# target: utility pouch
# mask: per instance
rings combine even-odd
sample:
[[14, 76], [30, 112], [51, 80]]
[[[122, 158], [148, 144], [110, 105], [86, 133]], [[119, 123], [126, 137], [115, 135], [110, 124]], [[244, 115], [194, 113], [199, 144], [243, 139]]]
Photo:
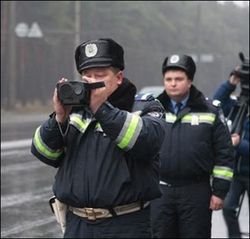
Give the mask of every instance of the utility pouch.
[[49, 203], [52, 211], [54, 214], [56, 218], [56, 220], [59, 224], [63, 233], [64, 234], [66, 227], [66, 217], [67, 209], [68, 209], [67, 205], [61, 202], [54, 196], [49, 199]]

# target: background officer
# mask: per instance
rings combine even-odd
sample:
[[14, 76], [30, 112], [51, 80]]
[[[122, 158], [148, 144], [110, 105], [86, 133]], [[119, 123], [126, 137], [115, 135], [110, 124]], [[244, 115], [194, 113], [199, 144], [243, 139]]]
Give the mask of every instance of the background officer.
[[[99, 39], [85, 42], [77, 47], [75, 53], [76, 68], [82, 77], [82, 81], [88, 84], [100, 82], [104, 82], [105, 86], [91, 91], [89, 104], [80, 104], [76, 106], [62, 104], [62, 98], [57, 97], [60, 92], [55, 88], [53, 100], [54, 106], [54, 112], [45, 123], [39, 126], [34, 135], [31, 151], [38, 159], [47, 164], [58, 168], [53, 187], [53, 191], [57, 199], [68, 206], [66, 221], [66, 229], [64, 237], [83, 238], [127, 238], [131, 237], [142, 238], [151, 236], [149, 201], [161, 195], [158, 184], [158, 152], [164, 137], [164, 130], [162, 117], [164, 110], [160, 104], [151, 97], [138, 97], [135, 101], [136, 88], [123, 74], [124, 64], [123, 49], [118, 43], [111, 39]], [[60, 79], [60, 84], [67, 83], [67, 79]], [[134, 106], [138, 112], [132, 113]]]
[[[223, 214], [227, 226], [229, 238], [241, 238], [241, 233], [238, 218], [239, 214], [238, 212], [241, 208], [242, 201], [246, 191], [249, 199], [249, 58], [248, 60], [243, 57], [242, 65], [237, 67], [230, 75], [229, 79], [222, 83], [215, 91], [214, 98], [221, 101], [221, 105], [228, 122], [232, 123], [230, 127], [232, 141], [235, 151], [234, 177], [228, 194], [225, 199]], [[240, 86], [240, 93], [235, 100], [229, 96], [236, 90], [237, 85]]]
[[[158, 96], [158, 100], [162, 103], [166, 111], [166, 125], [165, 123], [166, 133], [165, 138], [160, 153], [160, 160], [161, 164], [160, 173], [160, 185], [163, 193], [162, 197], [153, 201], [152, 206], [152, 219], [154, 234], [155, 237], [166, 238], [177, 238], [181, 237], [194, 238], [211, 238], [211, 214], [212, 210], [220, 210], [223, 206], [223, 200], [229, 189], [231, 179], [233, 175], [232, 170], [232, 147], [229, 133], [226, 127], [222, 122], [218, 114], [218, 109], [205, 99], [204, 95], [192, 84], [196, 68], [194, 61], [189, 55], [172, 55], [165, 58], [162, 67], [162, 71], [165, 89], [163, 93]], [[210, 177], [212, 174], [212, 188], [210, 185]]]

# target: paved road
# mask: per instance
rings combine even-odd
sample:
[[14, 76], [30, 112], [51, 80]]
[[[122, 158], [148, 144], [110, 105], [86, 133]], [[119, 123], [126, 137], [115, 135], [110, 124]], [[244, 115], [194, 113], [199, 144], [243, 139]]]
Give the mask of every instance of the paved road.
[[[212, 238], [228, 238], [227, 235], [227, 231], [224, 219], [222, 213], [221, 209], [220, 211], [213, 212], [212, 223]], [[241, 230], [244, 234], [241, 236], [244, 238], [249, 238], [249, 217], [248, 198], [249, 197], [245, 196], [244, 199], [239, 217], [239, 219]]]
[[43, 164], [31, 155], [30, 150], [31, 138], [35, 129], [48, 115], [42, 114], [28, 115], [5, 112], [1, 114], [1, 220], [1, 238], [55, 238], [62, 237], [60, 230], [55, 221], [55, 219], [49, 208], [48, 200], [52, 195], [51, 187], [56, 170]]
[[[51, 187], [56, 169], [45, 165], [33, 157], [30, 152], [30, 148], [31, 138], [35, 129], [47, 116], [46, 114], [36, 115], [25, 115], [9, 113], [1, 115], [1, 238], [57, 238], [62, 236], [59, 226], [56, 224], [55, 219], [49, 208], [48, 200], [52, 195]], [[212, 238], [226, 238], [227, 236], [224, 220], [220, 211], [213, 213], [212, 228]], [[249, 209], [247, 205], [247, 196], [245, 198], [239, 218], [241, 228], [243, 232], [249, 232]]]

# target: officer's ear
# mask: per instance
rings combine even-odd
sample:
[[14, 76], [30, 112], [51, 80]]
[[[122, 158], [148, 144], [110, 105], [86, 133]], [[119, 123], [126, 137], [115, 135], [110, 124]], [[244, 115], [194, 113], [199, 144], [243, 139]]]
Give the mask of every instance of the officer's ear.
[[123, 71], [119, 71], [117, 74], [117, 81], [118, 85], [121, 85], [123, 81], [124, 75], [123, 76]]
[[111, 69], [113, 72], [115, 76], [117, 84], [120, 85], [121, 85], [123, 81], [124, 75], [123, 71], [118, 68], [114, 67], [111, 67]]
[[188, 78], [188, 88], [191, 88], [192, 84], [192, 80]]

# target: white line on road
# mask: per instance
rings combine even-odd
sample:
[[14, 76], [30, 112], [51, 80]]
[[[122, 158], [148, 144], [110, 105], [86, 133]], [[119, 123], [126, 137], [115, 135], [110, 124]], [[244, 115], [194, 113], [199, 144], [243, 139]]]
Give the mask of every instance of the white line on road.
[[33, 190], [32, 192], [21, 193], [17, 193], [9, 195], [2, 195], [1, 198], [1, 209], [8, 207], [11, 207], [17, 205], [24, 204], [22, 203], [33, 201], [31, 202], [37, 201], [41, 201], [41, 199], [42, 197], [51, 195], [52, 197], [52, 190], [51, 186], [48, 186], [37, 190]]
[[[30, 151], [30, 149], [26, 148], [27, 149], [22, 149], [12, 150], [1, 152], [1, 157], [5, 157], [11, 156], [15, 155], [19, 157], [21, 156], [28, 155], [32, 155]], [[1, 158], [2, 161], [3, 158]]]
[[53, 216], [49, 217], [48, 217], [34, 221], [30, 221], [26, 223], [21, 223], [23, 224], [10, 228], [12, 229], [6, 230], [1, 230], [1, 238], [6, 237], [10, 235], [17, 234], [21, 232], [29, 230], [35, 227], [43, 226], [44, 225], [48, 224], [52, 222], [55, 222], [56, 224], [56, 218]]
[[4, 174], [13, 172], [17, 172], [23, 170], [29, 170], [39, 168], [45, 167], [47, 166], [46, 164], [42, 164], [41, 162], [37, 160], [38, 161], [31, 161], [20, 163], [4, 166], [1, 167], [1, 174]]
[[1, 151], [4, 150], [6, 150], [16, 148], [22, 148], [26, 147], [31, 146], [32, 140], [33, 139], [23, 139], [19, 140], [7, 141], [1, 142]]

